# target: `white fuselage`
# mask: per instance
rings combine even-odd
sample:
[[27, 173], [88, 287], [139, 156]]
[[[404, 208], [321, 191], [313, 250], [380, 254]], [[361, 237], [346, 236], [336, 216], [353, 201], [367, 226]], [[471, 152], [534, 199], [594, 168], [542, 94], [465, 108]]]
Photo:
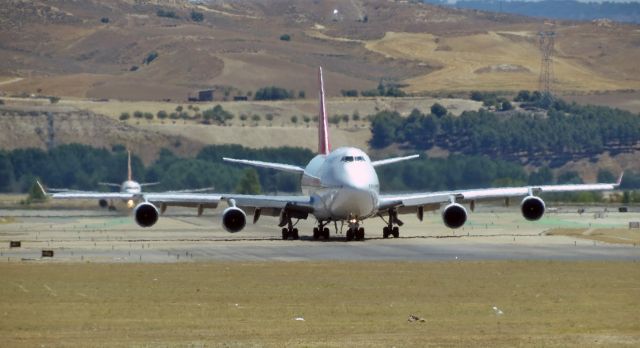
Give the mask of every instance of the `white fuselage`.
[[131, 180], [127, 180], [122, 183], [121, 187], [120, 192], [124, 193], [139, 194], [141, 193], [141, 186], [138, 182]]
[[303, 192], [311, 197], [315, 215], [318, 220], [334, 220], [353, 219], [360, 220], [372, 216], [377, 212], [379, 190], [379, 182], [377, 174], [367, 154], [360, 149], [349, 147], [344, 147], [337, 149], [326, 155], [318, 155], [311, 160], [305, 169], [301, 184]]

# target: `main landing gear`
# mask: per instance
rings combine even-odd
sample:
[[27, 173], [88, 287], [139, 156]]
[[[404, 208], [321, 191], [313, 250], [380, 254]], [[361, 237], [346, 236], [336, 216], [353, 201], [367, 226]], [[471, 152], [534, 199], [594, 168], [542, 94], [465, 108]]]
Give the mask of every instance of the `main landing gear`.
[[328, 240], [330, 236], [330, 229], [324, 226], [328, 223], [324, 223], [321, 221], [318, 222], [319, 226], [318, 227], [314, 227], [313, 232], [313, 238], [314, 240], [318, 240], [322, 237], [323, 239]]
[[[387, 222], [380, 214], [381, 219], [388, 225], [383, 228], [383, 238], [388, 239], [391, 235], [395, 238], [399, 238], [399, 226], [401, 226], [405, 223], [398, 219], [396, 210], [388, 210], [389, 218]], [[399, 225], [394, 227], [394, 224]]]
[[287, 240], [290, 238], [294, 240], [299, 240], [299, 232], [297, 228], [295, 228], [291, 218], [288, 214], [284, 213], [286, 214], [281, 215], [279, 226], [282, 227], [282, 239]]

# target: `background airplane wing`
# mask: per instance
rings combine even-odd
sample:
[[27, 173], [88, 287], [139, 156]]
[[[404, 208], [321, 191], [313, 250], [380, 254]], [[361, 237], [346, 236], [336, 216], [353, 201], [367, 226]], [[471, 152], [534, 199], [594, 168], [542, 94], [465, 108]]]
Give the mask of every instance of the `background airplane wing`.
[[49, 194], [50, 197], [56, 199], [94, 199], [99, 200], [103, 199], [107, 200], [114, 199], [120, 199], [124, 200], [135, 199], [136, 195], [131, 193], [111, 192], [103, 192], [81, 191], [65, 191], [61, 192], [56, 192]]
[[444, 191], [428, 193], [403, 194], [391, 195], [381, 195], [379, 202], [379, 210], [408, 207], [407, 208], [423, 206], [432, 210], [437, 209], [441, 203], [476, 201], [516, 197], [523, 197], [529, 195], [535, 195], [546, 192], [569, 192], [592, 191], [606, 191], [615, 189], [620, 185], [622, 178], [622, 174], [616, 183], [580, 184], [554, 185], [548, 185], [517, 187], [474, 189], [466, 190]]

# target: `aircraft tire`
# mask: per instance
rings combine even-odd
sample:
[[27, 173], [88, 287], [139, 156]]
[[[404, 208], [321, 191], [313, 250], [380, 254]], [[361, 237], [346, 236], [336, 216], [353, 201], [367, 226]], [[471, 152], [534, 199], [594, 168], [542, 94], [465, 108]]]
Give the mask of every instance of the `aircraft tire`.
[[392, 233], [394, 237], [395, 238], [399, 238], [399, 228], [397, 227], [393, 227], [392, 232]]
[[293, 240], [298, 240], [299, 238], [299, 230], [296, 228], [295, 227], [292, 231], [291, 235]]
[[317, 227], [313, 229], [313, 238], [314, 240], [318, 240], [320, 237], [320, 232], [318, 228]]
[[383, 238], [385, 239], [389, 238], [390, 233], [390, 229], [388, 227], [384, 227], [383, 230]]
[[353, 240], [354, 238], [354, 231], [352, 229], [348, 229], [346, 235], [346, 241], [348, 242]]
[[329, 240], [330, 236], [330, 233], [329, 228], [324, 228], [322, 232], [322, 235], [325, 240]]
[[364, 228], [361, 227], [355, 232], [356, 240], [360, 240], [360, 241], [364, 240], [365, 232]]
[[287, 240], [289, 238], [289, 234], [288, 229], [284, 228], [282, 230], [282, 238], [283, 240]]

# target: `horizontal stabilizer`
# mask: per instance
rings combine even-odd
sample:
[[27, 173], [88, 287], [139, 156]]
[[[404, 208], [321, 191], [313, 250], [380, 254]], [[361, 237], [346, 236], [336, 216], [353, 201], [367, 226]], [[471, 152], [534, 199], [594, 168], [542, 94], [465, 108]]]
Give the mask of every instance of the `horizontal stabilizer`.
[[300, 174], [304, 174], [304, 169], [301, 167], [293, 165], [284, 164], [267, 162], [241, 159], [223, 158], [223, 160], [228, 162], [237, 163], [259, 167], [266, 168], [288, 172], [293, 173]]
[[372, 161], [371, 163], [374, 167], [381, 166], [407, 160], [418, 158], [420, 156], [417, 154], [413, 155], [401, 157], [398, 157], [392, 158], [376, 161]]
[[98, 184], [104, 186], [115, 187], [120, 188], [122, 185], [123, 184], [107, 183], [103, 182], [99, 182]]
[[140, 186], [143, 187], [150, 186], [154, 186], [160, 184], [160, 182], [154, 182], [150, 183], [141, 183]]

